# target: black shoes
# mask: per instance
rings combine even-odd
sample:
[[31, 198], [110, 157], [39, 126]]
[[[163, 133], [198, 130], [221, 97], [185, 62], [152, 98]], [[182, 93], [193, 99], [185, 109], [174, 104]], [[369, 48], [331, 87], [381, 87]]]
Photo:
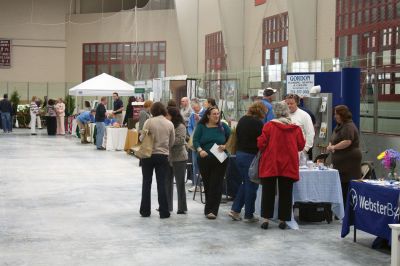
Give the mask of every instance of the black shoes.
[[267, 222], [263, 222], [261, 226], [262, 229], [267, 230], [269, 225], [269, 223]]
[[106, 150], [106, 148], [102, 147], [98, 148], [96, 149], [98, 150]]
[[187, 214], [185, 213], [187, 212], [183, 211], [178, 210], [177, 213], [178, 214]]
[[165, 219], [170, 217], [170, 216], [169, 212], [168, 214], [162, 215], [160, 215], [160, 219]]
[[280, 222], [279, 224], [279, 228], [283, 230], [284, 230], [288, 227], [287, 226], [286, 222]]

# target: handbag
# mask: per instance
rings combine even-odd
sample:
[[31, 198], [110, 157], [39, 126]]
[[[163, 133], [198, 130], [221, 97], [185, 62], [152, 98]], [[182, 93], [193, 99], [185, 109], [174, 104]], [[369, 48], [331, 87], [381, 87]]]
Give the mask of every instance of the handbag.
[[142, 130], [143, 138], [140, 144], [132, 148], [133, 151], [135, 156], [140, 159], [149, 158], [151, 157], [153, 149], [154, 138], [151, 133], [147, 130]]
[[195, 151], [195, 149], [193, 145], [193, 139], [194, 131], [191, 136], [190, 134], [189, 140], [188, 140], [186, 145], [188, 149], [192, 149], [190, 150]]
[[261, 184], [261, 180], [259, 177], [259, 161], [261, 158], [262, 153], [259, 151], [251, 163], [249, 168], [248, 173], [250, 181], [257, 184]]
[[231, 131], [231, 133], [225, 146], [227, 151], [231, 154], [233, 155], [236, 154], [237, 148], [237, 139], [236, 128], [233, 128]]

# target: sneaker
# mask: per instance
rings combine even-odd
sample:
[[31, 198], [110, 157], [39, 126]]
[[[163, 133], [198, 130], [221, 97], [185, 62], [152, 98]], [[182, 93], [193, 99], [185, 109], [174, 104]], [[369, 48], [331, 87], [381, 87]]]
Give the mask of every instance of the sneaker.
[[254, 216], [250, 218], [244, 218], [244, 222], [249, 223], [255, 223], [259, 221], [259, 218], [258, 218]]
[[216, 215], [212, 214], [214, 213], [210, 213], [206, 215], [206, 218], [212, 220], [216, 219]]
[[232, 220], [237, 221], [243, 220], [242, 219], [240, 215], [240, 213], [234, 212], [232, 209], [228, 214], [230, 218], [231, 216]]
[[[197, 186], [197, 189], [196, 188], [195, 186], [193, 186], [187, 190], [190, 192], [194, 192], [195, 190], [196, 189], [196, 192], [200, 192], [200, 186]], [[201, 188], [202, 192], [204, 191], [203, 187], [202, 190]]]
[[98, 148], [96, 149], [98, 150], [106, 150], [106, 148], [102, 147]]

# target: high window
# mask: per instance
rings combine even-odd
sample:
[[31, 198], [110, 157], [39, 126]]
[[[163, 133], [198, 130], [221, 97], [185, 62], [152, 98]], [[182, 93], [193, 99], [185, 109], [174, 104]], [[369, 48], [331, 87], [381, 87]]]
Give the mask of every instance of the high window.
[[287, 58], [288, 36], [288, 25], [288, 12], [276, 15], [269, 17], [263, 19], [263, 30], [262, 51], [263, 49], [262, 65], [266, 66], [271, 65], [282, 64], [285, 68], [287, 65]]
[[336, 0], [336, 32], [335, 51], [336, 55], [345, 66], [361, 68], [361, 130], [371, 132], [379, 133], [400, 134], [399, 125], [400, 115], [399, 111], [400, 91], [400, 0]]
[[[336, 39], [336, 56], [341, 58], [351, 66], [356, 66], [366, 70], [363, 78], [376, 84], [379, 94], [379, 100], [394, 101], [400, 101], [400, 1], [396, 0], [337, 0]], [[368, 93], [368, 84], [364, 84], [361, 92]]]
[[153, 42], [143, 42], [105, 43], [89, 43], [83, 44], [83, 73], [82, 79], [86, 80], [102, 73], [106, 73], [126, 81], [145, 80], [165, 76], [166, 66], [166, 41], [155, 41]]
[[217, 31], [219, 32], [212, 33], [205, 36], [205, 73], [214, 73], [220, 71], [226, 70], [226, 58], [222, 33], [222, 31]]

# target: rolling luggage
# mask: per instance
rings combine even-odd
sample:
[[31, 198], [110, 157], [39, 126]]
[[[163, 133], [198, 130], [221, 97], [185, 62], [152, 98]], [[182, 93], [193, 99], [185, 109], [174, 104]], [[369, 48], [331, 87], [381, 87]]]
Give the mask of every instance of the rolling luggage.
[[332, 218], [331, 203], [324, 203], [304, 202], [299, 202], [294, 205], [299, 209], [299, 220], [305, 222], [318, 222], [327, 221], [328, 225], [332, 220]]

